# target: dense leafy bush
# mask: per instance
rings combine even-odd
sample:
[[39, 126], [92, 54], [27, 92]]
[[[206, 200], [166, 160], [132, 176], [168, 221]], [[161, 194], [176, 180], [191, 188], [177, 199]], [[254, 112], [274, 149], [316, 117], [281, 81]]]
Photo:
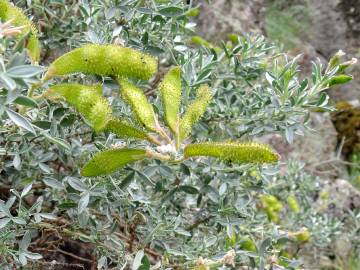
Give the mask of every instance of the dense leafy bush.
[[[314, 198], [321, 192], [315, 178], [305, 173], [301, 165], [294, 161], [277, 162], [278, 156], [268, 147], [251, 141], [262, 135], [278, 133], [284, 136], [289, 143], [306, 129], [310, 110], [332, 110], [325, 89], [352, 80], [345, 70], [356, 60], [342, 62], [342, 51], [335, 55], [326, 67], [315, 61], [311, 78], [302, 80], [299, 75], [299, 56], [294, 58], [281, 52], [262, 36], [232, 36], [217, 47], [197, 37], [192, 17], [198, 13], [198, 8], [181, 1], [91, 1], [71, 4], [60, 1], [32, 1], [30, 10], [39, 20], [42, 51], [39, 65], [29, 42], [36, 36], [32, 27], [26, 31], [15, 27], [33, 25], [25, 19], [11, 20], [14, 13], [1, 13], [0, 98], [0, 263], [2, 270], [21, 266], [34, 269], [58, 266], [64, 269], [90, 269], [90, 264], [102, 269], [240, 269], [244, 266], [260, 269], [299, 269], [302, 263], [297, 259], [300, 249], [325, 247], [341, 229], [341, 221], [328, 217], [314, 206]], [[73, 240], [84, 245], [92, 256], [70, 255], [63, 247]], [[74, 259], [65, 262], [57, 260], [61, 255]], [[71, 52], [63, 54], [64, 45]], [[319, 202], [327, 203], [325, 194]], [[59, 52], [63, 55], [51, 62]], [[8, 1], [0, 0], [0, 7]], [[66, 17], [74, 23], [62, 21]], [[101, 44], [82, 46], [87, 43]]]

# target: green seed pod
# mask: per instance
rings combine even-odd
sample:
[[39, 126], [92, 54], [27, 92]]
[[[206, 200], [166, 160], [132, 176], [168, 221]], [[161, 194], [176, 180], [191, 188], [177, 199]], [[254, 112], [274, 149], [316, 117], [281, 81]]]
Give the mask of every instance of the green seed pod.
[[9, 1], [5, 0], [0, 0], [0, 17], [3, 21], [7, 21], [12, 20], [12, 25], [17, 26], [23, 26], [22, 32], [20, 38], [29, 33], [29, 35], [26, 48], [30, 57], [33, 62], [38, 62], [40, 58], [40, 46], [39, 41], [37, 37], [38, 32], [36, 28], [33, 24], [24, 14], [21, 9], [12, 5]]
[[245, 237], [241, 239], [239, 244], [240, 248], [248, 251], [255, 252], [257, 251], [257, 248], [254, 242], [255, 241], [253, 241], [249, 238], [247, 237]]
[[153, 143], [158, 144], [160, 143], [156, 140], [156, 139], [151, 136], [128, 121], [124, 119], [112, 118], [107, 124], [106, 129], [112, 132], [121, 138], [134, 138], [142, 140], [147, 140]]
[[296, 198], [294, 195], [290, 195], [289, 197], [288, 195], [287, 201], [290, 208], [294, 213], [298, 213], [300, 212], [300, 208]]
[[179, 111], [181, 99], [181, 71], [179, 67], [174, 67], [168, 71], [164, 78], [159, 87], [164, 111], [165, 119], [166, 123], [170, 129], [174, 134], [178, 134], [178, 123]]
[[145, 126], [148, 130], [153, 131], [157, 131], [157, 122], [154, 111], [152, 105], [148, 101], [145, 95], [142, 90], [138, 88], [127, 80], [123, 78], [119, 78], [118, 81], [121, 87], [121, 94], [125, 101], [131, 106], [132, 110], [136, 117], [139, 122]]
[[88, 115], [84, 114], [85, 118], [89, 121], [90, 125], [94, 128], [96, 132], [99, 132], [105, 129], [109, 120], [111, 119], [112, 115], [112, 111], [107, 100], [105, 98], [101, 97], [101, 99], [95, 102], [93, 106], [90, 109], [90, 111]]
[[191, 42], [194, 44], [206, 47], [207, 48], [212, 49], [214, 46], [212, 44], [201, 37], [199, 36], [192, 36], [191, 38]]
[[200, 13], [200, 12], [199, 8], [192, 8], [190, 9], [186, 12], [186, 15], [189, 17], [197, 17]]
[[301, 231], [294, 233], [295, 238], [297, 242], [302, 243], [308, 242], [310, 239], [311, 235], [309, 231], [306, 228]]
[[85, 177], [93, 177], [97, 176], [110, 174], [121, 168], [127, 164], [146, 158], [146, 151], [141, 149], [130, 149], [124, 148], [122, 149], [112, 149], [103, 151], [96, 154], [88, 162], [81, 170], [81, 175]]
[[231, 33], [228, 37], [230, 41], [234, 44], [236, 44], [240, 41], [238, 41], [239, 38], [237, 34], [232, 33], [232, 35]]
[[343, 84], [344, 84], [352, 80], [353, 78], [353, 77], [349, 75], [342, 74], [340, 75], [335, 76], [331, 79], [330, 79], [329, 83], [329, 87], [336, 85]]
[[101, 95], [101, 86], [99, 85], [92, 86], [76, 84], [70, 84], [60, 84], [52, 86], [48, 91], [44, 93], [44, 96], [50, 99], [55, 100], [60, 98], [64, 98], [69, 104], [77, 109], [84, 117], [88, 121], [89, 125], [93, 127], [97, 132], [102, 131], [106, 126], [108, 121], [110, 121], [112, 117], [112, 111], [110, 106], [106, 99]]
[[283, 207], [282, 204], [275, 196], [271, 195], [263, 195], [260, 197], [261, 205], [263, 209], [267, 215], [270, 221], [275, 222], [273, 223], [278, 223], [279, 219], [279, 215], [278, 214]]
[[71, 105], [73, 106], [77, 106], [79, 98], [79, 96], [81, 92], [86, 90], [93, 91], [101, 96], [102, 92], [102, 88], [100, 84], [94, 85], [84, 85], [73, 83], [65, 83], [63, 84], [59, 84], [51, 86], [43, 95], [47, 98], [51, 100], [63, 99]]
[[206, 85], [201, 85], [197, 91], [197, 96], [196, 100], [191, 103], [186, 109], [185, 113], [180, 121], [179, 132], [179, 140], [178, 144], [179, 144], [190, 135], [193, 126], [202, 116], [205, 112], [208, 105], [212, 97], [209, 87]]
[[197, 156], [208, 156], [220, 158], [220, 159], [237, 163], [270, 163], [278, 161], [279, 157], [277, 154], [266, 145], [251, 142], [247, 143], [225, 142], [211, 142], [205, 143], [190, 144], [185, 147], [184, 152], [184, 157], [187, 158]]
[[71, 51], [63, 55], [54, 61], [50, 66], [44, 78], [44, 81], [54, 77], [77, 73], [95, 74], [103, 76], [109, 76], [120, 77], [120, 76], [146, 80], [150, 79], [157, 72], [157, 59], [152, 56], [143, 53], [134, 49], [122, 47], [115, 45], [108, 45], [88, 44]]

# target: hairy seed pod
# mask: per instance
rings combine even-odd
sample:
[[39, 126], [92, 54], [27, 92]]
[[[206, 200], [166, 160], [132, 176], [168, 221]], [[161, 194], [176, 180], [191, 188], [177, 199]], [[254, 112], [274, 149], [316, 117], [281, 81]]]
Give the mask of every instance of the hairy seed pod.
[[12, 5], [9, 1], [5, 0], [0, 0], [0, 20], [7, 21], [11, 20], [12, 25], [17, 26], [23, 26], [22, 32], [22, 36], [29, 34], [26, 47], [29, 55], [33, 63], [34, 62], [38, 62], [40, 58], [40, 44], [38, 38], [37, 39], [38, 32], [36, 28], [33, 24], [24, 14], [21, 9]]
[[181, 97], [181, 70], [178, 66], [173, 68], [171, 68], [165, 76], [159, 87], [160, 91], [161, 98], [163, 106], [165, 119], [166, 123], [170, 129], [174, 134], [178, 134], [178, 120], [179, 112]]
[[257, 249], [256, 245], [253, 240], [252, 240], [248, 237], [245, 237], [241, 238], [241, 239], [239, 243], [240, 248], [248, 251], [255, 252], [257, 251]]
[[294, 233], [295, 238], [298, 243], [305, 243], [309, 241], [311, 236], [310, 232], [306, 228], [301, 231]]
[[134, 114], [139, 122], [146, 128], [151, 131], [157, 131], [157, 122], [154, 111], [152, 105], [148, 101], [144, 93], [141, 89], [130, 83], [127, 79], [119, 78], [118, 81], [121, 87], [121, 94], [124, 99], [130, 106]]
[[206, 85], [201, 85], [197, 91], [197, 95], [196, 100], [191, 103], [186, 109], [185, 113], [180, 121], [179, 130], [179, 144], [190, 135], [193, 126], [202, 116], [205, 112], [208, 105], [212, 97], [209, 87]]
[[74, 83], [63, 83], [65, 84], [60, 84], [54, 85], [47, 90], [43, 95], [47, 98], [51, 100], [64, 99], [71, 105], [74, 106], [78, 103], [79, 97], [80, 92], [87, 90], [94, 91], [94, 92], [99, 94], [100, 96], [102, 93], [102, 88], [100, 84], [94, 85], [85, 85]]
[[130, 149], [125, 148], [121, 149], [112, 149], [103, 151], [95, 154], [81, 170], [81, 175], [85, 177], [93, 177], [97, 176], [110, 174], [121, 168], [127, 164], [146, 158], [146, 150], [138, 149]]
[[44, 96], [50, 99], [55, 100], [60, 98], [64, 98], [69, 104], [77, 109], [84, 117], [87, 122], [98, 132], [104, 130], [108, 122], [112, 117], [112, 111], [110, 106], [108, 102], [101, 94], [101, 86], [99, 85], [92, 86], [76, 84], [68, 83], [70, 84], [60, 84], [52, 86], [48, 91], [44, 93]]
[[288, 204], [290, 208], [294, 213], [298, 213], [300, 212], [300, 208], [296, 198], [294, 195], [289, 195], [287, 199]]
[[113, 118], [107, 124], [106, 128], [107, 130], [112, 132], [121, 138], [133, 138], [143, 140], [147, 140], [153, 143], [158, 144], [158, 143], [155, 138], [154, 138], [139, 128], [133, 125], [132, 123], [125, 119]]
[[115, 45], [108, 45], [88, 44], [73, 50], [63, 55], [54, 61], [50, 66], [44, 78], [44, 81], [57, 76], [61, 76], [76, 73], [95, 74], [103, 76], [111, 76], [118, 77], [120, 76], [146, 80], [150, 79], [157, 72], [157, 59], [152, 56], [143, 53], [134, 49], [122, 47]]
[[275, 152], [266, 145], [252, 142], [243, 143], [231, 142], [209, 142], [207, 143], [202, 143], [190, 144], [185, 147], [184, 152], [184, 157], [187, 158], [197, 156], [206, 156], [215, 157], [227, 161], [231, 161], [235, 163], [270, 163], [278, 161], [279, 157]]
[[279, 213], [283, 207], [282, 203], [274, 196], [272, 195], [262, 195], [260, 198], [261, 204], [263, 209], [267, 215], [269, 220], [275, 223], [278, 223], [279, 219]]

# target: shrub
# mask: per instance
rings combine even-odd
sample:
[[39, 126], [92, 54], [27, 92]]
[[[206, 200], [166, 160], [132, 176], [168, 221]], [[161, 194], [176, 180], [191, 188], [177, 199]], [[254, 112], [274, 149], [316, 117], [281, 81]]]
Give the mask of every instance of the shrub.
[[[61, 26], [44, 25], [45, 32], [41, 39], [46, 48], [61, 50], [63, 44], [53, 39], [61, 37], [76, 46], [49, 64], [43, 59], [40, 66], [31, 64], [17, 38], [9, 35], [24, 34], [4, 22], [1, 26], [0, 90], [0, 156], [0, 264], [3, 269], [49, 267], [53, 264], [65, 267], [89, 267], [95, 263], [98, 268], [133, 269], [196, 269], [249, 267], [272, 270], [274, 266], [297, 270], [301, 264], [297, 259], [298, 250], [309, 242], [320, 248], [330, 241], [339, 229], [340, 223], [315, 210], [310, 196], [318, 191], [315, 178], [306, 174], [300, 164], [289, 162], [285, 174], [279, 174], [278, 155], [266, 145], [250, 142], [259, 135], [279, 133], [290, 142], [306, 128], [309, 112], [314, 109], [331, 110], [325, 90], [334, 85], [347, 82], [352, 77], [345, 72], [350, 62], [343, 62], [341, 53], [336, 54], [325, 68], [320, 62], [314, 62], [311, 79], [299, 79], [298, 59], [282, 53], [262, 36], [231, 36], [231, 42], [224, 42], [217, 47], [191, 43], [195, 34], [191, 15], [194, 7], [179, 1], [149, 1], [132, 0], [126, 1], [92, 1], [91, 5], [86, 2], [69, 7], [61, 4], [57, 7], [54, 20], [59, 24], [68, 25], [58, 17], [64, 14], [80, 15], [81, 20], [72, 26], [73, 32], [60, 32]], [[62, 249], [70, 238], [85, 245], [92, 255], [92, 259], [76, 256], [78, 264], [51, 262], [59, 254], [72, 255]], [[34, 13], [41, 16], [52, 3], [38, 1], [34, 6]], [[297, 251], [289, 250], [290, 246], [298, 246]], [[0, 13], [3, 20], [9, 17]]]

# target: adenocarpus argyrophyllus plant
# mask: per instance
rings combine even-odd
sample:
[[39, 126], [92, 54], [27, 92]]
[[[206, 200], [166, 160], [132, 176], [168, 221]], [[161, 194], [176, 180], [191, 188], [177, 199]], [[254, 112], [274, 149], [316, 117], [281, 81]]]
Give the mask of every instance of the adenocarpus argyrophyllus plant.
[[145, 149], [118, 148], [105, 150], [94, 155], [90, 161], [83, 167], [81, 172], [83, 176], [89, 177], [109, 174], [129, 163], [148, 158], [177, 162], [193, 157], [202, 156], [208, 156], [238, 163], [269, 163], [278, 161], [278, 155], [266, 145], [252, 142], [210, 142], [191, 144], [184, 144], [184, 142], [191, 134], [192, 127], [203, 116], [212, 97], [211, 91], [207, 85], [201, 85], [197, 90], [197, 96], [187, 107], [184, 114], [180, 115], [181, 97], [181, 71], [179, 67], [171, 68], [160, 83], [159, 89], [164, 112], [162, 116], [169, 130], [163, 127], [143, 91], [132, 83], [129, 78], [148, 80], [157, 72], [157, 59], [151, 56], [130, 48], [126, 48], [113, 45], [101, 45], [89, 44], [68, 53], [55, 60], [50, 66], [44, 77], [43, 81], [59, 76], [67, 75], [78, 72], [112, 77], [119, 83], [121, 96], [131, 107], [134, 118], [139, 125], [133, 124], [129, 119], [114, 117], [109, 102], [101, 95], [101, 87], [97, 85], [83, 85], [70, 83], [54, 85], [44, 93], [45, 97], [54, 100], [61, 98], [65, 99], [71, 106], [75, 107], [89, 125], [97, 132], [110, 131], [122, 138], [132, 138], [149, 141], [154, 147], [149, 146]]

